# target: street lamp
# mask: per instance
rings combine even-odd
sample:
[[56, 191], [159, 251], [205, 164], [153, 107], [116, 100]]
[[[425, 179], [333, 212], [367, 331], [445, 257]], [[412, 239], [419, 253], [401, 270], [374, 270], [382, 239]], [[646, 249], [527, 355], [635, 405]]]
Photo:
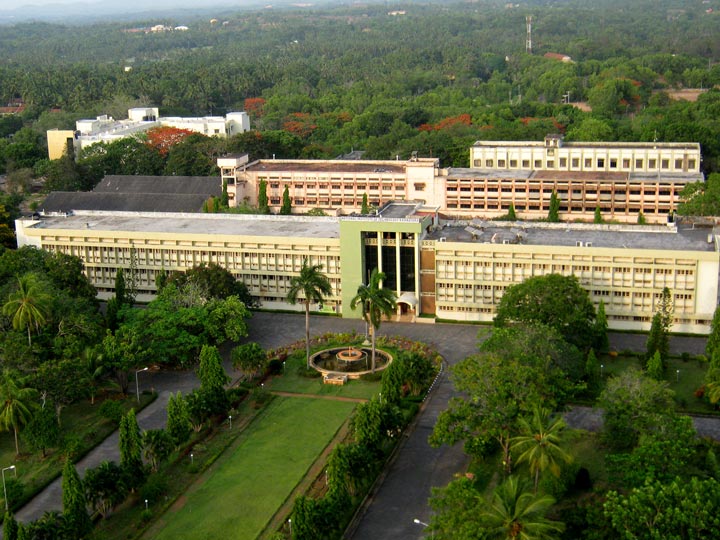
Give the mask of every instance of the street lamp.
[[9, 510], [9, 507], [8, 502], [4, 472], [7, 470], [13, 470], [15, 474], [15, 477], [17, 477], [16, 469], [15, 465], [13, 465], [2, 469], [2, 478], [4, 494], [5, 504], [6, 514]]
[[604, 364], [601, 364], [600, 369], [601, 367], [601, 379], [603, 376]]
[[[427, 528], [431, 527], [430, 526], [429, 524], [419, 520], [419, 519], [416, 518], [412, 521], [416, 524], [421, 525]], [[434, 538], [434, 532], [431, 532], [431, 538]]]
[[148, 370], [148, 366], [143, 368], [139, 370], [136, 370], [135, 374], [136, 376], [136, 390], [138, 404], [140, 401], [139, 385], [138, 376], [139, 372], [143, 372]]
[[232, 429], [232, 415], [229, 415], [228, 420], [229, 418], [229, 428]]
[[191, 461], [191, 465], [195, 464], [194, 463], [194, 455], [192, 452], [190, 455]]
[[678, 368], [676, 371], [676, 381], [679, 382], [679, 375], [680, 371]]
[[292, 536], [292, 522], [291, 518], [288, 518], [289, 531], [291, 536]]

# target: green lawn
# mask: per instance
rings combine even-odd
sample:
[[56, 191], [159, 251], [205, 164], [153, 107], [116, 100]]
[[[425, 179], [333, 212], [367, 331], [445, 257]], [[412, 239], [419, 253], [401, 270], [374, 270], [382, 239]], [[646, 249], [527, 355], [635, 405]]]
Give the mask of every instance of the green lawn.
[[269, 521], [354, 409], [353, 403], [314, 399], [276, 397], [239, 438], [237, 443], [228, 451], [232, 453], [210, 468], [206, 480], [195, 485], [187, 492], [180, 508], [169, 510], [163, 517], [164, 529], [154, 528], [152, 538], [157, 540], [190, 538], [194, 540], [221, 538], [231, 540], [256, 539]]
[[305, 362], [305, 351], [289, 356], [285, 363], [284, 372], [278, 376], [272, 377], [265, 385], [266, 390], [288, 392], [370, 399], [380, 391], [381, 386], [380, 382], [368, 382], [360, 380], [350, 380], [345, 386], [323, 384], [322, 377], [312, 378], [303, 377], [298, 375], [298, 370]]
[[[668, 362], [666, 377], [669, 386], [675, 393], [675, 397], [681, 411], [696, 413], [714, 413], [714, 408], [705, 401], [695, 397], [694, 392], [702, 385], [708, 364], [694, 359], [684, 361], [679, 358], [671, 358]], [[626, 356], [622, 355], [615, 358], [604, 356], [599, 360], [603, 366], [603, 379], [616, 375], [632, 367], [639, 369], [643, 366], [641, 362], [636, 356]]]

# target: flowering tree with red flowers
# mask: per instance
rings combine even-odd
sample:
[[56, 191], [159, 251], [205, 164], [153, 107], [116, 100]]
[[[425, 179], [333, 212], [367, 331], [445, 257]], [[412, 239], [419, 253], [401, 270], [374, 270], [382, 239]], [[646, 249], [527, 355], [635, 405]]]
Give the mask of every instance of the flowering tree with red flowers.
[[163, 127], [156, 127], [147, 131], [147, 140], [149, 145], [157, 149], [160, 154], [164, 156], [166, 155], [171, 147], [181, 142], [190, 135], [194, 133], [193, 131], [186, 129], [165, 126]]

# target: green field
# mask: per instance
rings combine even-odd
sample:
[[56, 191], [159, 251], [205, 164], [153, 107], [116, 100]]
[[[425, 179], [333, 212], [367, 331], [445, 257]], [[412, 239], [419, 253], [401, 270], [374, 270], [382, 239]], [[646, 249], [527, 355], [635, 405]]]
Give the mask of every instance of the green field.
[[161, 522], [145, 537], [159, 540], [191, 538], [195, 540], [221, 538], [231, 540], [251, 540], [256, 538], [352, 412], [354, 403], [321, 399], [276, 397], [229, 449], [230, 454], [221, 458], [162, 518]]

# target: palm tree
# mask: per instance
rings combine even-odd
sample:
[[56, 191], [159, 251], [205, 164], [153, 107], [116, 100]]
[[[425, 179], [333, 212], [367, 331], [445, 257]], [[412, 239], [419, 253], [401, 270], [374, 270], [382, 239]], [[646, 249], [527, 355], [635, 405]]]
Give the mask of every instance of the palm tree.
[[393, 290], [381, 288], [381, 283], [387, 276], [376, 268], [372, 272], [368, 285], [362, 284], [358, 287], [356, 296], [351, 301], [350, 307], [354, 310], [359, 304], [362, 309], [362, 316], [366, 323], [370, 325], [372, 330], [371, 337], [372, 350], [371, 359], [371, 368], [373, 373], [375, 372], [376, 358], [376, 333], [380, 326], [383, 317], [389, 317], [396, 311], [396, 295]]
[[534, 488], [537, 493], [540, 473], [548, 469], [557, 477], [560, 473], [560, 460], [570, 464], [572, 457], [562, 447], [563, 441], [563, 432], [566, 426], [564, 420], [558, 416], [553, 418], [547, 409], [536, 407], [530, 420], [521, 417], [518, 421], [521, 434], [511, 439], [511, 449], [512, 453], [519, 452], [516, 463], [527, 462], [534, 477]]
[[35, 398], [36, 390], [31, 388], [21, 388], [8, 370], [5, 370], [0, 385], [0, 429], [9, 431], [12, 427], [14, 433], [16, 450], [16, 454], [19, 455], [18, 431], [31, 420], [34, 404], [32, 400]]
[[287, 294], [287, 298], [288, 302], [294, 305], [302, 297], [305, 308], [306, 360], [307, 365], [309, 368], [310, 350], [310, 320], [309, 316], [311, 303], [320, 303], [328, 296], [332, 293], [332, 288], [329, 280], [322, 271], [322, 265], [309, 265], [307, 258], [304, 262], [299, 275], [292, 278], [290, 282], [290, 288]]
[[488, 540], [551, 540], [558, 537], [564, 529], [564, 523], [550, 521], [544, 516], [548, 510], [556, 501], [549, 495], [532, 493], [527, 490], [527, 484], [516, 477], [510, 476], [494, 492], [492, 501], [487, 511], [481, 513], [481, 519], [485, 526], [484, 531]]
[[18, 278], [18, 289], [10, 294], [2, 309], [4, 315], [12, 317], [13, 328], [17, 330], [27, 329], [29, 346], [31, 344], [31, 330], [33, 326], [39, 332], [40, 326], [46, 323], [49, 307], [52, 297], [42, 290], [42, 286], [36, 274], [28, 273]]

